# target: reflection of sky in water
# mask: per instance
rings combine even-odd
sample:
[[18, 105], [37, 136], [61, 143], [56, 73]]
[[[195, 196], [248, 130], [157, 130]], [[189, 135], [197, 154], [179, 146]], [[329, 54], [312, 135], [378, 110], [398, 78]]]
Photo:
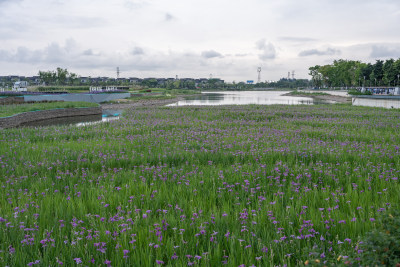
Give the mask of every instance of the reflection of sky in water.
[[121, 118], [118, 116], [114, 116], [116, 117], [102, 117], [102, 120], [86, 122], [83, 122], [75, 124], [75, 126], [81, 127], [84, 126], [94, 125], [99, 123], [108, 122], [116, 120], [118, 120]]
[[306, 104], [310, 105], [315, 103], [312, 98], [302, 97], [282, 96], [289, 91], [230, 91], [228, 92], [205, 92], [199, 96], [186, 99], [173, 104], [167, 105], [170, 106], [201, 105], [235, 105], [258, 104], [263, 105], [284, 104], [291, 105]]

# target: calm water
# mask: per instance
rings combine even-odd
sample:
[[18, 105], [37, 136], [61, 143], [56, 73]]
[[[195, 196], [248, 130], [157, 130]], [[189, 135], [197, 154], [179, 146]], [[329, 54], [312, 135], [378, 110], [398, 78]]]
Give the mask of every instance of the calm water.
[[96, 124], [104, 122], [107, 122], [119, 119], [122, 112], [122, 110], [103, 110], [103, 114], [101, 115], [78, 116], [70, 117], [57, 118], [53, 119], [31, 122], [21, 125], [23, 127], [37, 127], [57, 125], [67, 125], [84, 126]]
[[[185, 100], [175, 103], [167, 105], [168, 106], [207, 105], [243, 105], [250, 104], [271, 105], [275, 104], [294, 105], [299, 105], [303, 104], [308, 105], [327, 103], [333, 103], [328, 101], [317, 101], [311, 98], [305, 97], [299, 97], [285, 96], [283, 95], [290, 92], [288, 91], [227, 91], [223, 92], [204, 92], [200, 95], [186, 98]], [[22, 126], [31, 126], [36, 127], [40, 126], [61, 125], [66, 125], [85, 126], [119, 119], [122, 112], [122, 110], [103, 110], [103, 115], [74, 117], [49, 120], [34, 122]], [[336, 91], [331, 94], [337, 93]]]
[[228, 91], [224, 92], [204, 92], [198, 96], [191, 97], [173, 104], [167, 106], [176, 106], [199, 105], [243, 105], [250, 104], [271, 105], [275, 104], [296, 105], [303, 104], [310, 105], [314, 104], [323, 103], [320, 101], [316, 101], [311, 98], [305, 97], [299, 97], [285, 96], [283, 95], [290, 92], [288, 91]]

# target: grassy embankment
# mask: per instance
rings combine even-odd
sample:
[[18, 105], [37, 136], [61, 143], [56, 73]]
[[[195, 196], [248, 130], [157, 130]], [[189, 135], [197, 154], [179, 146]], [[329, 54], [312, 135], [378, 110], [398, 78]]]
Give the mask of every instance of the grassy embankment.
[[108, 102], [111, 103], [128, 101], [149, 100], [161, 100], [174, 99], [180, 96], [200, 94], [201, 92], [200, 90], [178, 89], [170, 89], [156, 88], [153, 88], [149, 89], [134, 91], [130, 91], [130, 92], [133, 96], [129, 97], [131, 98], [126, 98], [122, 100], [115, 100]]
[[397, 207], [400, 202], [400, 158], [399, 111], [342, 105], [287, 106], [248, 106], [190, 107], [157, 107], [129, 110], [121, 120], [84, 127], [52, 127], [32, 129], [9, 129], [0, 132], [0, 195], [5, 197], [0, 198], [0, 266], [24, 266], [37, 263], [41, 266], [54, 266], [62, 262], [65, 266], [83, 265], [150, 266], [161, 264], [168, 266], [183, 266], [195, 264], [202, 266], [237, 266], [242, 264], [259, 266], [319, 264], [330, 266], [344, 265], [346, 261], [355, 265], [362, 265], [363, 250], [360, 242], [368, 231], [376, 227], [377, 219], [383, 211]]
[[15, 115], [21, 113], [25, 112], [29, 112], [43, 110], [47, 110], [65, 108], [75, 108], [92, 107], [96, 107], [99, 105], [95, 103], [81, 102], [50, 102], [48, 103], [31, 103], [27, 104], [5, 105], [0, 105], [0, 117], [6, 117]]
[[287, 95], [296, 96], [329, 96], [329, 94], [328, 93], [320, 92], [306, 92], [295, 90], [287, 94]]

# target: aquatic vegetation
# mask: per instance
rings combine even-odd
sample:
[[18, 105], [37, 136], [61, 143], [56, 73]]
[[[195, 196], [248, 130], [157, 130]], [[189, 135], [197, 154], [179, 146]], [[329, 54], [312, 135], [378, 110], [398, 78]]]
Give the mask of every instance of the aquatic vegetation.
[[248, 106], [182, 107], [157, 107], [128, 110], [122, 120], [82, 127], [58, 127], [9, 129], [0, 131], [0, 265], [87, 266], [179, 266], [188, 265], [217, 266], [225, 264], [229, 266], [316, 265], [361, 264], [363, 252], [359, 242], [378, 226], [381, 213], [393, 210], [400, 199], [399, 171], [400, 111], [344, 105], [284, 106]]

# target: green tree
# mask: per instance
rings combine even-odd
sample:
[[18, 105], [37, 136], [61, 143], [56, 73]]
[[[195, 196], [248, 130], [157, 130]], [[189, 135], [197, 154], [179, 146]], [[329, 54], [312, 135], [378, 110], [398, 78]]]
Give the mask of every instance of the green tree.
[[381, 83], [384, 75], [383, 74], [383, 61], [381, 60], [376, 60], [376, 62], [373, 66], [373, 70], [370, 77], [371, 77], [371, 81], [375, 86], [375, 82], [378, 87]]
[[310, 67], [309, 70], [310, 71], [309, 74], [312, 78], [312, 80], [313, 86], [317, 87], [321, 87], [322, 85], [323, 80], [323, 76], [320, 72], [320, 70], [321, 66], [317, 65], [316, 66]]
[[67, 69], [63, 69], [59, 67], [56, 70], [56, 83], [59, 85], [65, 85], [66, 83], [66, 82], [68, 75], [69, 74]]
[[397, 77], [398, 72], [397, 74], [395, 67], [395, 60], [393, 59], [389, 59], [388, 61], [387, 59], [383, 65], [383, 77], [384, 85], [390, 86], [391, 84], [392, 86], [395, 84]]
[[50, 85], [54, 84], [56, 79], [56, 75], [55, 72], [51, 71], [39, 71], [39, 79], [46, 85]]

